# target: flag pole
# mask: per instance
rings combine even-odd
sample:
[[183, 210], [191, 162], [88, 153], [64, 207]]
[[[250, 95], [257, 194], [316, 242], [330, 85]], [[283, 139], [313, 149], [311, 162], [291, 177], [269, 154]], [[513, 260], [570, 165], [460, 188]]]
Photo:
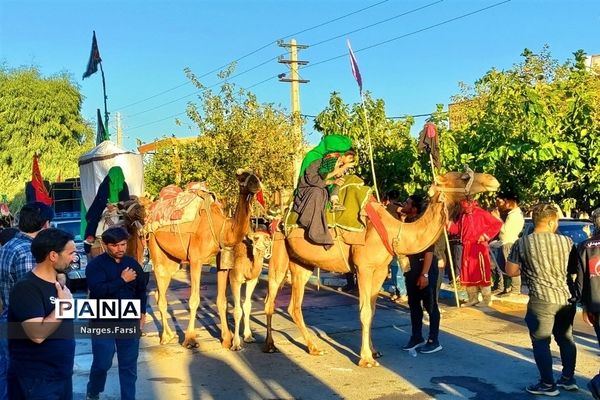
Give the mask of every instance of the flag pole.
[[101, 70], [102, 82], [103, 89], [104, 103], [105, 125], [105, 131], [107, 136], [110, 137], [109, 130], [109, 114], [107, 110], [107, 99], [106, 90], [105, 77], [102, 65], [102, 62], [99, 62], [100, 70]]
[[347, 45], [349, 52], [351, 68], [354, 77], [358, 85], [362, 108], [364, 113], [365, 128], [367, 133], [369, 156], [373, 180], [373, 184], [375, 191], [376, 197], [378, 202], [380, 202], [380, 198], [378, 190], [375, 171], [373, 157], [372, 145], [369, 126], [368, 122], [366, 106], [365, 105], [363, 93], [362, 78], [359, 70], [357, 61], [352, 50], [351, 44], [349, 39], [347, 39]]
[[378, 190], [374, 165], [373, 156], [372, 145], [369, 126], [367, 118], [367, 113], [363, 95], [361, 90], [360, 96], [361, 98], [361, 102], [364, 114], [365, 127], [367, 134], [368, 144], [369, 156], [372, 174], [373, 180], [373, 184], [375, 191], [376, 197], [378, 202], [380, 202], [380, 198]]
[[[446, 247], [446, 252], [447, 250], [449, 264], [452, 277], [455, 299], [457, 308], [460, 308], [460, 304], [457, 285], [453, 259], [451, 251], [448, 237], [448, 233], [446, 227], [444, 227], [443, 231]], [[435, 184], [436, 176], [433, 158], [432, 154], [429, 151], [429, 159], [431, 167], [432, 175]]]

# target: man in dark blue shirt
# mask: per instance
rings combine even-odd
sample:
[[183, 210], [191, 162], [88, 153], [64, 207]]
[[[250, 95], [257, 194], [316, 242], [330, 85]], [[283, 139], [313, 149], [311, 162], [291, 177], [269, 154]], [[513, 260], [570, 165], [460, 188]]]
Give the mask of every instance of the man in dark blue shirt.
[[[141, 320], [133, 320], [135, 324], [135, 334], [124, 337], [116, 335], [92, 336], [92, 347], [93, 359], [87, 389], [87, 399], [99, 399], [99, 393], [104, 391], [108, 371], [111, 367], [115, 349], [118, 356], [121, 400], [135, 400], [135, 387], [137, 376], [137, 361], [139, 350], [139, 336], [143, 328], [145, 317], [147, 296], [146, 291], [146, 284], [142, 268], [136, 260], [126, 255], [128, 234], [123, 228], [111, 228], [102, 233], [102, 239], [106, 252], [92, 260], [86, 269], [86, 275], [90, 299], [139, 299], [141, 304]], [[125, 320], [118, 320], [118, 326], [123, 327], [129, 323]], [[100, 323], [106, 324], [106, 319]]]
[[11, 292], [8, 313], [9, 333], [9, 341], [8, 395], [10, 399], [41, 399], [68, 400], [72, 399], [72, 379], [75, 349], [72, 320], [57, 319], [55, 312], [55, 299], [73, 299], [69, 289], [60, 285], [57, 281], [57, 273], [65, 271], [72, 261], [76, 251], [72, 235], [57, 229], [48, 229], [40, 232], [32, 241], [31, 250], [37, 264], [25, 277], [16, 284]]

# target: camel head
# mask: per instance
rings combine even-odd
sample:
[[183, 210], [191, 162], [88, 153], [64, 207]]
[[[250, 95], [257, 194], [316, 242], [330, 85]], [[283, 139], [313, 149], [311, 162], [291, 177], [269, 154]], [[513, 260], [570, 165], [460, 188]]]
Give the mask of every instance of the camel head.
[[248, 238], [252, 243], [252, 255], [255, 259], [257, 257], [261, 259], [266, 258], [270, 258], [271, 248], [272, 239], [270, 234], [266, 231], [261, 230], [254, 232], [248, 234]]
[[146, 218], [146, 208], [142, 200], [136, 196], [130, 196], [130, 200], [124, 201], [118, 203], [118, 207], [123, 213], [128, 225], [137, 222], [141, 225], [144, 225]]
[[490, 192], [497, 191], [500, 185], [496, 178], [490, 174], [482, 173], [475, 173], [466, 166], [464, 172], [449, 172], [443, 175], [436, 177], [435, 182], [429, 189], [429, 195], [433, 196], [437, 193], [443, 193], [447, 204], [452, 204], [456, 203], [468, 195], [484, 192]]
[[246, 169], [238, 169], [236, 175], [239, 185], [240, 195], [244, 195], [250, 197], [255, 194], [258, 202], [264, 207], [265, 207], [264, 199], [262, 191], [262, 186], [259, 177], [252, 170]]

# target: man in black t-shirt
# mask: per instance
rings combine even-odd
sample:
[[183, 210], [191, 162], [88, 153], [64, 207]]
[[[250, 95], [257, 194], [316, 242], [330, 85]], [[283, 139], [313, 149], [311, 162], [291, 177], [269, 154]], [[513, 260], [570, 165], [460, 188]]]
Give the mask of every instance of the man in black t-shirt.
[[[577, 273], [576, 292], [583, 307], [583, 316], [585, 321], [594, 327], [596, 333], [599, 346], [600, 346], [600, 207], [592, 212], [591, 219], [594, 224], [595, 232], [593, 236], [589, 239], [584, 241], [578, 246], [577, 257], [572, 262], [577, 265]], [[600, 400], [600, 372], [587, 384], [594, 398]]]
[[55, 299], [73, 299], [69, 289], [60, 285], [57, 281], [57, 274], [65, 271], [72, 261], [76, 251], [72, 235], [57, 229], [48, 229], [40, 232], [32, 241], [31, 250], [37, 264], [23, 279], [16, 284], [10, 294], [8, 314], [9, 332], [9, 346], [8, 391], [9, 399], [45, 399], [68, 400], [72, 399], [72, 379], [75, 349], [72, 320], [57, 319], [55, 313]]
[[[440, 321], [440, 314], [438, 306], [436, 293], [438, 272], [437, 261], [434, 257], [434, 246], [432, 245], [423, 252], [408, 256], [411, 268], [404, 274], [411, 317], [411, 336], [408, 343], [402, 349], [408, 351], [419, 349], [418, 351], [425, 354], [435, 353], [443, 349], [438, 340]], [[405, 222], [414, 222], [424, 209], [424, 197], [412, 194], [405, 202], [401, 212], [406, 215]], [[428, 340], [425, 340], [422, 334], [424, 309], [428, 313], [430, 322]]]

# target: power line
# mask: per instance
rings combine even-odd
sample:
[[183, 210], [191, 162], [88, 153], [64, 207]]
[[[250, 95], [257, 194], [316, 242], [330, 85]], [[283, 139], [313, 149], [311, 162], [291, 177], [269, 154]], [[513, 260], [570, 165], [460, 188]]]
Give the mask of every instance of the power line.
[[130, 131], [147, 126], [173, 118], [187, 113], [187, 111], [186, 111], [171, 115], [167, 117], [161, 118], [161, 119], [145, 123], [132, 127], [128, 129]]
[[[410, 10], [389, 18], [377, 22], [352, 31], [347, 32], [322, 41], [311, 46], [313, 47], [325, 43], [343, 36], [363, 30], [415, 12], [442, 2], [444, 0], [438, 0], [438, 1]], [[137, 116], [177, 102], [197, 94], [201, 92], [205, 89], [201, 89], [167, 102], [145, 110], [125, 116], [129, 118]], [[390, 0], [385, 0], [383, 1], [337, 18], [304, 30], [295, 33], [286, 37], [294, 36], [316, 28], [357, 13]], [[233, 79], [258, 68], [280, 57], [274, 57], [244, 71], [222, 80], [206, 88], [207, 89], [214, 87], [225, 81]], [[268, 78], [246, 88], [249, 89], [271, 80], [273, 78]], [[211, 73], [209, 73], [202, 75], [198, 77], [200, 78], [205, 76]], [[177, 86], [181, 87], [182, 85]]]
[[[509, 2], [512, 0], [505, 0], [477, 10], [431, 25], [393, 38], [364, 47], [354, 51], [356, 53], [383, 45], [393, 41], [408, 37], [424, 31], [429, 30], [472, 15], [482, 12]], [[348, 56], [349, 54], [345, 53], [340, 55], [316, 62], [302, 68], [303, 69], [309, 68]], [[276, 78], [275, 76], [263, 80], [249, 87], [254, 87]]]
[[[386, 117], [386, 119], [392, 119], [390, 120], [400, 119], [404, 119], [410, 117], [416, 118], [419, 117], [425, 117], [433, 115], [433, 113], [425, 113], [421, 114], [409, 114], [401, 116], [394, 116]], [[310, 118], [314, 118], [318, 117], [316, 115], [302, 114], [300, 115], [303, 117]]]
[[[324, 22], [288, 35], [281, 38], [283, 40], [318, 28], [337, 21], [359, 13], [387, 2], [390, 0], [382, 0], [382, 1], [349, 13]], [[264, 45], [238, 58], [199, 76], [199, 79], [220, 71], [229, 65], [234, 62], [238, 62], [276, 43], [276, 41], [270, 41]], [[170, 92], [184, 86], [188, 85], [190, 81], [188, 81], [153, 95], [118, 108], [117, 109], [122, 110]]]
[[[380, 42], [355, 50], [354, 49], [354, 53], [356, 53], [373, 48], [410, 36], [453, 22], [504, 4], [509, 2], [512, 0], [504, 0], [504, 1], [496, 3], [486, 7], [440, 22], [411, 32], [406, 34], [402, 35]], [[305, 69], [344, 57], [349, 55], [345, 53], [340, 55], [308, 65], [302, 68]]]
[[374, 23], [351, 31], [332, 37], [310, 45], [310, 47], [314, 47], [351, 34], [373, 27], [407, 15], [421, 10], [440, 3], [445, 0], [438, 0], [438, 1], [413, 9], [391, 17]]
[[[482, 12], [509, 2], [512, 0], [505, 0], [458, 16], [408, 33], [383, 41], [355, 50], [356, 53], [373, 48], [404, 38], [459, 20]], [[303, 69], [305, 69], [339, 59], [348, 55], [345, 53], [340, 55], [317, 62], [304, 67]], [[246, 88], [248, 89], [252, 88], [277, 78], [277, 76], [271, 76]], [[174, 117], [170, 116], [163, 119], [140, 125], [130, 129], [135, 129], [162, 121]], [[241, 73], [228, 78], [230, 79], [241, 74]], [[151, 109], [152, 110], [163, 106], [162, 105]], [[187, 95], [182, 98], [189, 97], [191, 95]], [[220, 82], [211, 86], [211, 87], [219, 84]], [[180, 113], [173, 116], [184, 114]], [[181, 100], [181, 98], [174, 101]], [[167, 103], [168, 104], [175, 101]]]
[[257, 65], [241, 72], [233, 75], [214, 84], [206, 87], [203, 89], [197, 90], [192, 93], [190, 93], [170, 101], [142, 111], [132, 114], [128, 115], [129, 118], [134, 117], [157, 109], [184, 99], [200, 93], [204, 91], [213, 87], [217, 86], [223, 82], [227, 81], [240, 76], [258, 68], [279, 58], [279, 56], [277, 56], [264, 61]]

